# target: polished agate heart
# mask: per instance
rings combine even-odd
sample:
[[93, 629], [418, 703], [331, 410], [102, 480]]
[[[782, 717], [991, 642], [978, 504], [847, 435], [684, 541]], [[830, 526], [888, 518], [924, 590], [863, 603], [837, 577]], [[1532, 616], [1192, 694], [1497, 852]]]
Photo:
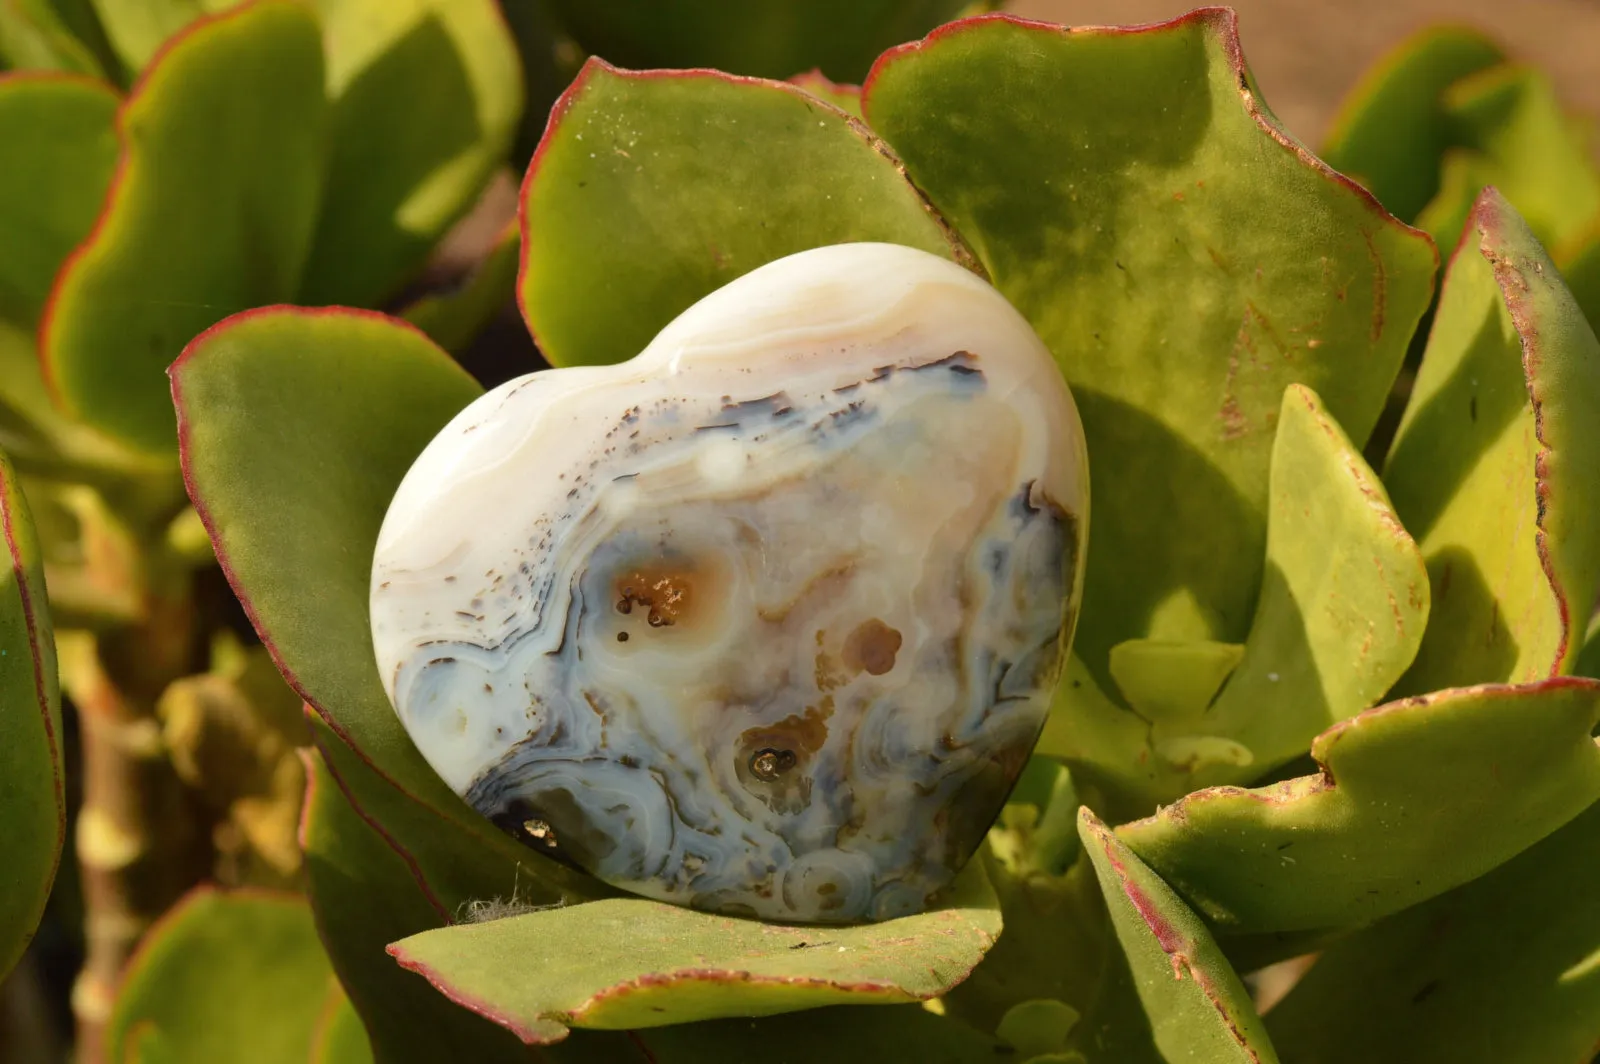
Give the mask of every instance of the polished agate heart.
[[617, 366], [540, 371], [495, 388], [462, 411], [426, 448], [397, 491], [377, 542], [371, 597], [373, 637], [384, 686], [414, 743], [449, 786], [508, 832], [630, 892], [700, 908], [794, 922], [882, 919], [920, 911], [970, 856], [1008, 795], [1042, 728], [1074, 622], [1088, 493], [1083, 437], [1074, 404], [1049, 353], [1024, 320], [991, 286], [955, 264], [906, 247], [855, 243], [812, 250], [771, 263], [714, 292], [676, 318], [638, 357]]

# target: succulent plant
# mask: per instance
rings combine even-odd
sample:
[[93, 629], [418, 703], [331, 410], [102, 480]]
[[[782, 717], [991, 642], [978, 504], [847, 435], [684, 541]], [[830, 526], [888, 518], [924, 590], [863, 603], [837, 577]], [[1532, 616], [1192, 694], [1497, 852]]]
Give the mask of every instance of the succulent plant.
[[[170, 764], [260, 856], [286, 849], [273, 798], [307, 781], [298, 839], [306, 892], [196, 892], [143, 939], [104, 1032], [108, 1059], [205, 1061], [253, 1041], [245, 1001], [281, 1020], [256, 1059], [366, 1060], [616, 1060], [1447, 1061], [1580, 1062], [1600, 1043], [1600, 850], [1599, 667], [1600, 345], [1590, 324], [1600, 286], [1595, 169], [1542, 79], [1472, 33], [1435, 30], [1405, 43], [1363, 82], [1320, 157], [1280, 127], [1249, 75], [1231, 11], [1209, 8], [1155, 27], [1074, 30], [1002, 16], [965, 18], [879, 56], [861, 90], [837, 82], [854, 58], [784, 83], [790, 58], [745, 47], [746, 70], [624, 70], [591, 58], [553, 107], [521, 186], [517, 221], [472, 283], [393, 318], [367, 309], [260, 304], [319, 296], [229, 291], [215, 272], [171, 281], [210, 307], [95, 321], [97, 269], [162, 292], [138, 255], [82, 250], [49, 302], [88, 335], [157, 337], [146, 366], [116, 376], [62, 359], [81, 454], [138, 458], [114, 483], [173, 483], [147, 370], [196, 331], [169, 373], [189, 520], [169, 493], [95, 527], [103, 555], [145, 558], [154, 528], [176, 560], [201, 523], [263, 647], [218, 640], [213, 672], [163, 687], [170, 732], [246, 766], [229, 790], [179, 755]], [[685, 672], [670, 685], [648, 669], [648, 606], [603, 549], [511, 577], [595, 593], [607, 614], [585, 655], [511, 670], [495, 654], [511, 624], [472, 603], [542, 516], [571, 548], [588, 460], [625, 476], [602, 439], [640, 394], [701, 413], [810, 388], [807, 375], [900, 365], [902, 335], [801, 368], [771, 364], [773, 351], [880, 294], [852, 257], [879, 245], [964, 291], [904, 320], [972, 335], [961, 369], [982, 369], [1002, 318], [1047, 348], [1076, 402], [1095, 503], [1058, 499], [1089, 525], [1070, 594], [1043, 577], [1021, 582], [1053, 615], [1082, 587], [1071, 653], [1031, 674], [1061, 673], [1031, 759], [1021, 763], [1044, 702], [1031, 686], [983, 793], [936, 796], [983, 844], [945, 853], [946, 889], [872, 912], [880, 921], [796, 925], [822, 906], [758, 906], [723, 894], [675, 906], [674, 881], [608, 865], [593, 842], [659, 858], [676, 846], [592, 799], [553, 805], [540, 744], [483, 730], [524, 724], [536, 697], [562, 720], [595, 673], [651, 711], [605, 715], [616, 759], [572, 775], [609, 787], [652, 758], [735, 765], [726, 787], [695, 779], [671, 792], [727, 803], [730, 819], [799, 815], [830, 803], [776, 791], [801, 744], [746, 744], [746, 723], [659, 735], [708, 686], [794, 640], [745, 610], [732, 651], [660, 660]], [[30, 712], [0, 715], [31, 827], [11, 840], [23, 913], [0, 912], [0, 966], [36, 920], [62, 836], [61, 794], [37, 544], [8, 470], [0, 469], [16, 592], [0, 598], [0, 680]], [[481, 320], [515, 266], [516, 302], [550, 369], [486, 393], [447, 352]], [[928, 423], [942, 458], [914, 473], [929, 506], [972, 484], [1006, 412], [1061, 392], [1054, 376], [971, 422], [946, 407]], [[318, 51], [306, 7], [264, 0], [191, 29], [146, 72], [134, 101], [156, 92], [194, 41], [260, 19], [275, 57]], [[27, 83], [43, 96], [67, 85], [90, 133], [34, 188], [110, 181], [112, 93], [60, 78]], [[0, 48], [16, 56], [15, 11], [65, 11], [26, 39], [67, 65], [145, 62], [127, 27], [60, 44], [79, 7], [21, 4], [0, 17]], [[882, 788], [851, 791], [883, 823], [880, 871], [950, 826]], [[712, 327], [750, 383], [641, 372]], [[778, 285], [753, 302], [796, 332], [744, 313], [750, 293], [822, 261], [850, 282], [835, 305]], [[313, 746], [295, 761], [283, 707], [266, 713], [260, 654], [269, 654], [303, 707]], [[864, 502], [835, 494], [802, 507], [821, 544], [863, 520]], [[616, 62], [667, 40], [637, 11], [612, 26]], [[564, 32], [559, 15], [528, 7], [513, 18], [524, 57]], [[291, 79], [294, 64], [195, 59], [218, 77]], [[65, 257], [93, 212], [63, 210], [51, 254]], [[1067, 456], [1073, 429], [1049, 417], [1022, 423]], [[701, 479], [731, 452], [695, 442], [683, 449]], [[903, 561], [882, 564], [883, 602], [907, 595]], [[59, 260], [15, 304], [37, 317]], [[501, 675], [538, 681], [525, 702], [503, 701]], [[637, 423], [670, 460], [679, 427]], [[152, 196], [201, 197], [179, 178], [148, 181]], [[624, 531], [638, 497], [623, 490], [606, 512]], [[907, 612], [893, 660], [924, 644]], [[702, 527], [686, 512], [657, 522], [675, 536]], [[903, 715], [890, 742], [928, 745]], [[736, 867], [753, 843], [739, 839], [717, 857]], [[890, 520], [896, 547], [922, 531]]]

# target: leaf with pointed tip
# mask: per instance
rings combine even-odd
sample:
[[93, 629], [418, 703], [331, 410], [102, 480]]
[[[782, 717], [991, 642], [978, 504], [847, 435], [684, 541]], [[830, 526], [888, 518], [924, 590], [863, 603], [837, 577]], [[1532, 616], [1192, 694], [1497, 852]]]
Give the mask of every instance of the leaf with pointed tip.
[[1424, 360], [1385, 467], [1384, 479], [1403, 523], [1417, 539], [1427, 563], [1432, 599], [1431, 619], [1415, 662], [1396, 688], [1405, 694], [1479, 682], [1526, 681], [1569, 670], [1600, 583], [1600, 541], [1589, 523], [1600, 489], [1600, 344], [1541, 247], [1505, 199], [1489, 188], [1480, 197], [1447, 276]]
[[834, 79], [859, 80], [881, 50], [917, 36], [957, 14], [969, 0], [814, 0], [751, 4], [743, 0], [694, 0], [666, 5], [653, 0], [614, 0], [602, 5], [580, 0], [555, 0], [554, 9], [584, 49], [628, 68], [703, 67], [762, 77], [783, 78], [817, 67]]
[[1600, 893], [1591, 888], [1600, 878], [1600, 807], [1599, 803], [1548, 838], [1478, 880], [1392, 917], [1329, 947], [1303, 979], [1268, 1015], [1268, 1026], [1289, 1059], [1306, 1064], [1362, 1064], [1377, 1060], [1447, 1060], [1455, 1064], [1538, 1064], [1587, 1061], [1600, 1043]]
[[481, 391], [476, 382], [414, 327], [373, 313], [279, 307], [235, 315], [194, 340], [171, 369], [173, 400], [178, 410], [180, 451], [190, 496], [210, 532], [219, 562], [290, 684], [389, 779], [450, 818], [480, 824], [482, 819], [445, 786], [417, 752], [383, 692], [371, 647], [368, 611], [371, 555], [383, 516], [401, 477], [434, 434]]
[[[608, 899], [425, 932], [392, 944], [388, 949], [400, 965], [425, 977], [448, 998], [507, 1028], [531, 1045], [565, 1039], [569, 1027], [622, 1030], [736, 1016], [760, 1016], [836, 1004], [890, 1004], [929, 999], [943, 994], [969, 974], [1000, 934], [1000, 910], [979, 861], [962, 871], [941, 909], [877, 923], [830, 927], [791, 927], [704, 913], [683, 907], [637, 898]], [[548, 963], [553, 950], [562, 963]]]
[[[1319, 731], [1374, 704], [1409, 665], [1422, 638], [1428, 610], [1428, 583], [1420, 553], [1397, 519], [1380, 482], [1310, 388], [1291, 384], [1283, 396], [1271, 464], [1266, 573], [1247, 645], [1130, 641], [1112, 648], [1109, 669], [1137, 716], [1119, 709], [1080, 672], [1070, 669], [1066, 687], [1071, 697], [1058, 697], [1040, 751], [1065, 759], [1109, 792], [1113, 808], [1145, 811], [1154, 803], [1169, 802], [1201, 786], [1253, 780], [1303, 753]], [[1168, 684], [1164, 666], [1177, 676]]]
[[303, 897], [249, 889], [226, 893], [204, 886], [191, 892], [146, 933], [124, 973], [105, 1033], [105, 1060], [123, 1061], [136, 1049], [142, 1060], [158, 1059], [171, 1064], [210, 1064], [220, 1060], [265, 1064], [306, 1059], [333, 976]]
[[445, 924], [446, 916], [417, 884], [407, 856], [391, 846], [366, 814], [349, 800], [320, 754], [305, 754], [308, 786], [301, 827], [309, 894], [318, 930], [333, 967], [370, 1035], [373, 1058], [381, 1064], [423, 1064], [430, 1061], [469, 1059], [480, 1064], [525, 1062], [527, 1056], [520, 1042], [498, 1028], [448, 1003], [421, 981], [398, 969], [383, 951], [389, 941]]
[[1494, 185], [1515, 206], [1539, 240], [1554, 248], [1600, 219], [1600, 174], [1584, 138], [1575, 132], [1548, 76], [1537, 69], [1508, 64], [1486, 69], [1460, 80], [1446, 91], [1442, 103], [1461, 147], [1446, 155], [1440, 193], [1418, 217], [1418, 224], [1431, 232], [1442, 247], [1450, 246], [1466, 222], [1466, 216], [1484, 185]]
[[1442, 691], [1379, 706], [1325, 731], [1311, 746], [1322, 772], [1253, 790], [1225, 787], [1197, 791], [1150, 817], [1119, 827], [1119, 836], [1198, 911], [1225, 933], [1307, 930], [1357, 924], [1400, 910], [1481, 875], [1548, 835], [1600, 797], [1600, 750], [1590, 736], [1600, 717], [1600, 682], [1560, 678], [1522, 686], [1491, 685]]
[[420, 268], [444, 231], [470, 209], [509, 150], [521, 114], [522, 80], [515, 44], [494, 0], [315, 0], [326, 29], [331, 129], [324, 198], [297, 299], [306, 303], [375, 306]]
[[1267, 537], [1268, 473], [1280, 402], [1287, 384], [1308, 383], [1354, 441], [1363, 441], [1373, 427], [1430, 291], [1435, 256], [1426, 239], [1386, 214], [1366, 192], [1333, 172], [1283, 132], [1261, 102], [1242, 59], [1233, 12], [1209, 8], [1156, 27], [1069, 30], [997, 16], [960, 21], [881, 57], [864, 89], [864, 113], [904, 161], [911, 178], [970, 243], [996, 284], [1048, 343], [1074, 389], [1086, 432], [1096, 493], [1077, 652], [1105, 690], [1109, 648], [1128, 639], [1242, 641], [1256, 601]]
[[1327, 164], [1365, 184], [1386, 208], [1404, 220], [1413, 220], [1440, 189], [1440, 158], [1457, 142], [1442, 100], [1446, 90], [1459, 79], [1502, 62], [1505, 55], [1496, 43], [1479, 32], [1460, 25], [1429, 26], [1401, 42], [1378, 60], [1342, 104], [1320, 151]]
[[308, 8], [285, 0], [263, 0], [197, 23], [167, 45], [122, 106], [118, 122], [124, 145], [119, 170], [93, 234], [71, 257], [57, 279], [40, 333], [50, 383], [66, 408], [79, 418], [144, 451], [166, 455], [173, 445], [172, 409], [160, 374], [193, 335], [233, 311], [290, 297], [309, 247], [319, 199], [325, 135], [321, 30]]
[[[1245, 654], [1206, 716], [1202, 735], [1223, 735], [1250, 753], [1247, 765], [1197, 770], [1190, 780], [1197, 785], [1255, 779], [1303, 753], [1320, 730], [1374, 705], [1410, 665], [1422, 640], [1429, 610], [1429, 585], [1421, 554], [1395, 514], [1381, 482], [1314, 392], [1295, 384], [1285, 391], [1272, 458], [1266, 572]], [[1157, 749], [1181, 731], [1158, 722], [1154, 730]]]
[[0, 454], [0, 532], [8, 561], [0, 581], [0, 822], [5, 823], [0, 835], [0, 981], [13, 968], [35, 933], [57, 871], [66, 825], [60, 746], [61, 717], [54, 644], [37, 536], [10, 461]]
[[496, 315], [514, 299], [520, 252], [520, 238], [517, 226], [513, 224], [507, 227], [485, 257], [453, 291], [425, 295], [403, 309], [401, 316], [424, 332], [445, 350], [458, 353], [466, 349]]
[[1276, 1064], [1277, 1057], [1248, 994], [1202, 921], [1102, 822], [1085, 807], [1079, 817], [1079, 834], [1094, 865], [1117, 935], [1128, 960], [1157, 1048], [1166, 1061], [1202, 1059], [1209, 1062], [1239, 1061], [1248, 1064]]
[[556, 365], [616, 363], [635, 356], [659, 330], [699, 298], [766, 262], [812, 247], [855, 241], [887, 241], [949, 256], [956, 254], [950, 238], [866, 127], [796, 86], [701, 71], [628, 73], [591, 59], [555, 108], [521, 191], [522, 263], [518, 294], [523, 313], [544, 354]]

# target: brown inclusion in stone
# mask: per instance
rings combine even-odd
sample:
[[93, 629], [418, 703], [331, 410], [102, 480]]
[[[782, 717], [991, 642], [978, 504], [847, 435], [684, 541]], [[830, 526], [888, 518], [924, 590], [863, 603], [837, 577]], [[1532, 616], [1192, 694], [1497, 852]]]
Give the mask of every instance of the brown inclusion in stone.
[[852, 673], [866, 672], [874, 676], [883, 675], [893, 668], [897, 654], [902, 644], [902, 634], [876, 617], [860, 623], [846, 638], [842, 651], [843, 664]]

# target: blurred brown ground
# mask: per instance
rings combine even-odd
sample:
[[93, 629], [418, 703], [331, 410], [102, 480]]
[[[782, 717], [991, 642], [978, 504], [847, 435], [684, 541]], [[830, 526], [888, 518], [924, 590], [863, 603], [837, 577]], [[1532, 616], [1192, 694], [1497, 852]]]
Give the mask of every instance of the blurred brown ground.
[[[1514, 58], [1539, 65], [1552, 76], [1567, 106], [1600, 116], [1600, 0], [1236, 0], [1243, 48], [1264, 96], [1283, 123], [1301, 140], [1318, 145], [1340, 101], [1372, 61], [1411, 32], [1439, 21], [1462, 23], [1484, 30], [1501, 42]], [[1170, 19], [1200, 5], [1194, 0], [1012, 0], [1004, 8], [1014, 14], [1072, 25], [1125, 25]]]

